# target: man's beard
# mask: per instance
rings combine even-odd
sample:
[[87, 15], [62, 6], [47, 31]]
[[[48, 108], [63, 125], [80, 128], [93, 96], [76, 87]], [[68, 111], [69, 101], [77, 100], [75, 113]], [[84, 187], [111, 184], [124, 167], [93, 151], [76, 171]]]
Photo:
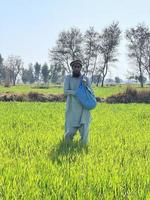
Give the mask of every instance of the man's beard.
[[74, 72], [73, 70], [72, 75], [74, 77], [79, 77], [80, 76], [80, 72]]

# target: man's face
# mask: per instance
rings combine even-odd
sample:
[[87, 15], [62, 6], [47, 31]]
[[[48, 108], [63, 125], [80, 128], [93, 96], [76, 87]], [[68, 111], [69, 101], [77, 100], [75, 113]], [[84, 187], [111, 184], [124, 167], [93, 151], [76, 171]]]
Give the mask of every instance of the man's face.
[[81, 70], [81, 65], [79, 64], [74, 64], [72, 67], [73, 72], [77, 74], [79, 74]]

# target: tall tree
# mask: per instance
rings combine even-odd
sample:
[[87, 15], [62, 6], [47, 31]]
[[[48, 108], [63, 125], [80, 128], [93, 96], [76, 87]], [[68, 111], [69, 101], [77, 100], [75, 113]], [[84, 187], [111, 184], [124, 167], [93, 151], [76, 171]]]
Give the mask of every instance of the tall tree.
[[61, 76], [62, 76], [62, 72], [63, 72], [61, 68], [61, 65], [57, 64], [53, 65], [50, 65], [50, 71], [48, 72], [50, 72], [49, 76], [52, 83], [56, 83]]
[[10, 80], [14, 86], [16, 83], [17, 76], [21, 73], [23, 67], [23, 63], [21, 58], [20, 56], [16, 56], [12, 55], [8, 57], [6, 61], [5, 66], [7, 69], [6, 71], [8, 72], [9, 71]]
[[119, 84], [123, 81], [118, 77], [116, 75], [115, 79], [115, 83], [118, 84]]
[[44, 83], [47, 83], [49, 80], [49, 71], [50, 73], [48, 66], [46, 62], [42, 67], [41, 73], [42, 71], [42, 76]]
[[149, 82], [150, 80], [150, 29], [148, 33], [147, 32], [147, 37], [146, 38], [144, 47], [143, 52], [144, 50], [143, 54], [143, 58], [142, 63], [147, 74], [149, 78]]
[[145, 26], [145, 24], [139, 24], [135, 27], [133, 27], [127, 30], [126, 33], [126, 38], [128, 42], [128, 48], [129, 52], [128, 54], [129, 58], [131, 58], [135, 63], [136, 68], [137, 68], [136, 72], [137, 72], [136, 76], [140, 78], [138, 79], [140, 83], [141, 87], [143, 87], [144, 83], [144, 68], [143, 64], [144, 52], [145, 45], [149, 31], [148, 27]]
[[30, 84], [34, 83], [35, 82], [34, 73], [34, 68], [32, 63], [29, 64], [28, 75], [28, 80]]
[[37, 61], [34, 66], [34, 77], [36, 82], [39, 82], [40, 75], [41, 67], [41, 66]]
[[5, 78], [5, 74], [4, 70], [3, 59], [0, 53], [0, 84]]
[[[116, 62], [117, 60], [116, 56], [117, 50], [117, 48], [119, 44], [120, 40], [121, 30], [120, 30], [118, 22], [113, 22], [112, 24], [105, 28], [100, 36], [99, 54], [100, 60], [99, 65], [97, 71], [99, 75], [99, 79], [100, 78], [101, 76], [101, 85], [103, 88], [105, 78], [107, 74], [111, 63]], [[98, 78], [98, 82], [99, 80]], [[97, 84], [98, 86], [98, 83]]]
[[87, 73], [90, 72], [92, 76], [92, 81], [93, 79], [93, 74], [94, 74], [97, 62], [99, 40], [99, 33], [94, 30], [94, 27], [91, 27], [85, 32], [84, 37], [84, 41], [83, 39], [84, 45], [83, 44], [84, 48], [83, 46], [84, 52], [83, 50], [84, 54], [84, 57], [83, 62], [85, 69], [84, 68], [85, 74], [89, 74]]
[[70, 62], [75, 59], [77, 58], [81, 58], [82, 60], [82, 50], [81, 46], [82, 40], [82, 35], [80, 31], [80, 29], [75, 28], [71, 28], [71, 30], [65, 31], [63, 31], [59, 34], [58, 39], [56, 43], [56, 46], [49, 51], [50, 62], [51, 60], [52, 64], [61, 65], [63, 69], [69, 73], [70, 72], [71, 72]]
[[22, 74], [21, 78], [24, 84], [28, 83], [26, 82], [30, 83], [30, 78], [31, 74], [29, 70], [27, 69], [22, 69]]
[[49, 51], [49, 55], [51, 63], [51, 65], [56, 69], [59, 65], [64, 75], [64, 72], [68, 73], [72, 73], [71, 72], [70, 62], [75, 59], [81, 59], [83, 63], [83, 67], [82, 69], [84, 73], [90, 75], [92, 79], [91, 82], [93, 81], [93, 76], [97, 76], [98, 84], [102, 79], [102, 87], [104, 82], [104, 81], [106, 74], [107, 76], [108, 68], [108, 64], [115, 62], [117, 60], [116, 58], [117, 46], [119, 45], [120, 37], [121, 32], [119, 28], [118, 23], [112, 23], [110, 26], [106, 27], [102, 33], [102, 34], [99, 33], [94, 30], [94, 27], [90, 27], [83, 35], [80, 31], [80, 29], [75, 28], [71, 28], [71, 30], [61, 32], [56, 43], [56, 46]]

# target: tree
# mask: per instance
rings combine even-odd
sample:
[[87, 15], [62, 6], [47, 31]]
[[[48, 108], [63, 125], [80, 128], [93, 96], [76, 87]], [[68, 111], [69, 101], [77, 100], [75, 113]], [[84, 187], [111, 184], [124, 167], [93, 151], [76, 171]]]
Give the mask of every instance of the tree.
[[69, 73], [70, 72], [71, 72], [70, 62], [75, 59], [78, 58], [82, 59], [82, 50], [81, 46], [82, 40], [82, 35], [80, 31], [80, 29], [75, 28], [71, 28], [71, 30], [65, 31], [63, 31], [59, 34], [58, 39], [56, 43], [56, 46], [50, 50], [49, 51], [49, 55], [51, 63], [55, 65], [61, 65], [62, 68]]
[[149, 82], [150, 80], [150, 31], [149, 31], [146, 38], [144, 47], [143, 52], [144, 50], [143, 55], [143, 65], [146, 72], [149, 78]]
[[112, 78], [108, 78], [104, 81], [109, 84], [115, 83], [114, 82], [114, 80]]
[[143, 81], [144, 84], [147, 80], [147, 79], [144, 75], [143, 77], [139, 76], [135, 76], [135, 80], [138, 80], [139, 82]]
[[10, 82], [12, 82], [13, 86], [14, 84], [15, 86], [17, 77], [21, 72], [23, 67], [23, 63], [21, 58], [20, 56], [16, 56], [12, 55], [8, 57], [6, 61], [5, 66], [7, 69], [6, 68], [6, 73], [9, 73], [8, 77], [9, 76], [10, 78]]
[[28, 75], [28, 80], [30, 84], [34, 83], [35, 81], [34, 75], [33, 64], [31, 63], [29, 64]]
[[40, 75], [41, 67], [41, 66], [37, 61], [34, 66], [34, 77], [36, 82], [39, 82]]
[[118, 77], [115, 77], [115, 81], [118, 85], [119, 84], [123, 81]]
[[142, 88], [144, 84], [144, 65], [143, 61], [144, 55], [144, 50], [147, 38], [149, 34], [149, 29], [143, 24], [138, 24], [135, 28], [133, 27], [127, 30], [126, 33], [126, 38], [128, 42], [128, 48], [129, 52], [128, 54], [129, 58], [130, 58], [135, 62], [135, 66], [137, 67], [136, 73], [137, 72], [136, 76], [141, 78], [138, 79]]
[[5, 74], [3, 62], [3, 59], [0, 53], [0, 84], [5, 78]]
[[[90, 27], [83, 35], [80, 31], [81, 30], [76, 28], [72, 28], [68, 31], [63, 31], [60, 33], [55, 47], [50, 50], [49, 53], [50, 61], [53, 68], [57, 69], [57, 67], [61, 70], [62, 74], [67, 73], [71, 73], [70, 62], [75, 59], [81, 59], [83, 63], [83, 67], [82, 69], [85, 74], [91, 74], [91, 83], [92, 83], [94, 75], [98, 75], [97, 78], [97, 85], [102, 79], [102, 87], [109, 67], [107, 66], [111, 63], [117, 61], [116, 57], [117, 47], [119, 45], [120, 37], [121, 32], [119, 28], [118, 23], [112, 23], [110, 26], [105, 28], [102, 34], [99, 33], [94, 30], [94, 27]], [[55, 73], [55, 78], [57, 77]]]
[[24, 84], [27, 84], [25, 83], [30, 82], [29, 77], [30, 79], [30, 74], [28, 73], [30, 73], [28, 69], [23, 69], [22, 72], [22, 77], [21, 77]]
[[63, 76], [63, 72], [61, 68], [61, 65], [57, 64], [53, 65], [50, 65], [50, 68], [49, 73], [50, 71], [49, 77], [52, 83], [57, 83], [61, 76]]
[[[98, 84], [96, 83], [101, 82], [102, 78], [102, 77], [96, 74], [94, 74], [92, 78], [93, 79], [93, 83]], [[92, 81], [91, 80], [91, 82], [92, 82]]]
[[[101, 86], [103, 87], [105, 78], [108, 72], [109, 66], [109, 64], [117, 61], [116, 56], [117, 48], [119, 44], [120, 40], [121, 31], [119, 27], [118, 22], [113, 22], [111, 25], [105, 28], [100, 36], [100, 41], [99, 50], [101, 62], [100, 61], [99, 67], [97, 71], [98, 71], [99, 77], [103, 77], [102, 78]], [[98, 83], [97, 84], [98, 86]]]
[[44, 83], [47, 83], [49, 79], [49, 72], [50, 72], [47, 64], [46, 63], [42, 66], [42, 70], [41, 70]]
[[93, 81], [93, 76], [96, 68], [98, 52], [99, 38], [99, 33], [94, 30], [94, 27], [90, 27], [85, 33], [83, 39], [84, 37], [83, 43], [84, 41], [84, 48], [83, 46], [84, 51], [83, 49], [84, 54], [83, 63], [85, 67], [84, 71], [86, 75], [89, 71], [91, 74], [91, 84]]
[[136, 82], [140, 82], [142, 78], [143, 83], [144, 83], [148, 80], [147, 79], [146, 77], [143, 77], [135, 75], [132, 75], [127, 77], [129, 78], [127, 79], [131, 80], [135, 80]]
[[31, 84], [35, 82], [35, 75], [34, 77], [35, 73], [35, 70], [34, 72], [35, 64], [34, 67], [32, 63], [31, 62], [28, 66], [28, 69], [24, 69], [23, 67], [22, 72], [22, 78], [21, 76], [23, 83], [27, 84], [25, 83], [30, 83]]

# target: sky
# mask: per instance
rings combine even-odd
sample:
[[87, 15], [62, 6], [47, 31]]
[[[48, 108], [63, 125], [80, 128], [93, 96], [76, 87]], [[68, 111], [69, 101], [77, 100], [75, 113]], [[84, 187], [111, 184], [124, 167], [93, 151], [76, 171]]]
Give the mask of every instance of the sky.
[[38, 61], [39, 63], [44, 64], [45, 62], [49, 63], [48, 50], [54, 47], [59, 33], [64, 30], [68, 30], [72, 27], [77, 27], [84, 33], [90, 26], [94, 26], [96, 31], [100, 32], [114, 21], [118, 21], [122, 31], [122, 35], [118, 53], [119, 53], [118, 58], [119, 60], [108, 74], [107, 78], [111, 78], [118, 76], [121, 78], [125, 78], [128, 70], [130, 70], [130, 66], [127, 54], [127, 42], [124, 37], [126, 29], [143, 22], [148, 26], [150, 26], [150, 0], [144, 0], [140, 1], [136, 0], [126, 0], [124, 1], [118, 0], [52, 0], [0, 0], [0, 53], [5, 60], [10, 55], [20, 55], [24, 63], [24, 67], [27, 68], [29, 63], [34, 63]]

